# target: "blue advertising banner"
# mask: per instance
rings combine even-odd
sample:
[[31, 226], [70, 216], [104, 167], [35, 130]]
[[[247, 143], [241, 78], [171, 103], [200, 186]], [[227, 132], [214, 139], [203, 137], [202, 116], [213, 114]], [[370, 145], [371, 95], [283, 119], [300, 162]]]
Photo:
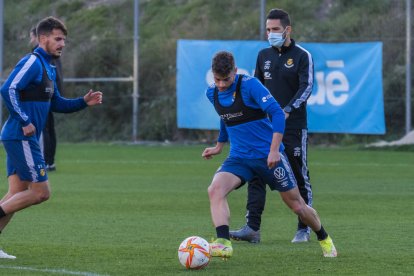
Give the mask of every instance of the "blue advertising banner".
[[[329, 133], [378, 134], [385, 134], [382, 79], [382, 42], [371, 42], [367, 43], [299, 43], [312, 54], [314, 61], [314, 86], [312, 94], [308, 100], [308, 126], [310, 132]], [[205, 89], [214, 82], [211, 70], [211, 60], [214, 54], [221, 50], [227, 50], [234, 54], [239, 73], [254, 75], [257, 53], [269, 44], [265, 41], [214, 41], [192, 40], [179, 40], [177, 47], [177, 123], [179, 128], [202, 129], [219, 129], [219, 118], [214, 109], [205, 96]]]

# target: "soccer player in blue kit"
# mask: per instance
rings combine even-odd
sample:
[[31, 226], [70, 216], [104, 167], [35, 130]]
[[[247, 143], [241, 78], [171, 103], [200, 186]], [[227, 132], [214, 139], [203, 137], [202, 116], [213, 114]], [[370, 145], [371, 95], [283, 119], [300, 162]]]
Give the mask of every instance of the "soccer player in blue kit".
[[[232, 256], [233, 250], [229, 235], [229, 226], [230, 212], [226, 196], [233, 190], [238, 188], [256, 176], [260, 178], [269, 185], [270, 189], [279, 191], [282, 199], [289, 208], [307, 225], [316, 233], [325, 257], [337, 257], [337, 252], [332, 240], [323, 227], [316, 211], [305, 203], [299, 193], [295, 179], [285, 153], [282, 141], [285, 124], [285, 116], [282, 109], [267, 89], [255, 78], [238, 74], [233, 55], [229, 52], [222, 51], [215, 54], [212, 61], [212, 70], [214, 78], [214, 84], [207, 89], [206, 95], [220, 117], [220, 131], [216, 146], [206, 148], [202, 154], [203, 158], [210, 159], [215, 155], [220, 154], [226, 142], [230, 140], [230, 152], [228, 157], [216, 172], [208, 189], [212, 219], [216, 229], [217, 239], [211, 243], [212, 256], [227, 258]], [[267, 114], [272, 115], [272, 121], [269, 120]]]
[[[56, 83], [56, 70], [52, 64], [52, 59], [60, 57], [65, 44], [67, 30], [65, 26], [58, 18], [48, 17], [40, 21], [37, 26], [37, 32], [39, 45], [32, 53], [27, 55], [20, 60], [1, 88], [1, 94], [10, 114], [1, 132], [1, 140], [7, 154], [7, 172], [9, 187], [8, 192], [0, 201], [0, 233], [7, 225], [15, 212], [45, 201], [50, 197], [50, 189], [44, 160], [39, 143], [39, 137], [45, 125], [49, 109], [55, 112], [68, 113], [78, 111], [90, 106], [102, 104], [102, 92], [90, 90], [85, 96], [75, 99], [67, 99], [60, 96]], [[0, 258], [15, 259], [16, 257], [0, 250]]]
[[[290, 16], [286, 11], [279, 9], [271, 9], [266, 18], [266, 29], [270, 47], [263, 49], [258, 53], [255, 72], [255, 77], [267, 88], [284, 110], [286, 119], [284, 136], [282, 141], [300, 193], [305, 202], [312, 207], [313, 201], [313, 195], [307, 162], [308, 135], [307, 122], [307, 100], [310, 96], [313, 88], [314, 70], [312, 54], [295, 42], [292, 37], [292, 26]], [[266, 196], [266, 184], [261, 182], [260, 178], [254, 178], [248, 185], [246, 224], [239, 229], [230, 231], [230, 238], [255, 243], [260, 242], [261, 215], [265, 208]], [[310, 228], [298, 219], [296, 231], [291, 243], [309, 242], [310, 237]]]

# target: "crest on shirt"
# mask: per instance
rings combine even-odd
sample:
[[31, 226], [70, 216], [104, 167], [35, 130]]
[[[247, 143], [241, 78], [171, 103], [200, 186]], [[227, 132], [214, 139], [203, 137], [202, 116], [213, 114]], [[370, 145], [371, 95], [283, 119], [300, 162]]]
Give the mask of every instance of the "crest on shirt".
[[286, 68], [290, 68], [294, 66], [294, 62], [292, 58], [289, 58], [284, 65]]
[[287, 68], [291, 68], [296, 65], [293, 63], [293, 58], [290, 58], [286, 61], [285, 66]]
[[42, 177], [46, 175], [44, 174], [46, 174], [44, 169], [41, 169], [40, 172], [40, 174]]

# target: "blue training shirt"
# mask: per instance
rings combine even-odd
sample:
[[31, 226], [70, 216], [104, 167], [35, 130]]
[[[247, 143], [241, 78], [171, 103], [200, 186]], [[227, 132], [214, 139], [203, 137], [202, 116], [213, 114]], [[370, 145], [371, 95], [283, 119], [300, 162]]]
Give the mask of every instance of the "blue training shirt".
[[[268, 118], [256, 120], [245, 123], [226, 127], [222, 119], [220, 123], [220, 132], [218, 142], [226, 142], [230, 139], [230, 157], [236, 157], [250, 159], [267, 158], [272, 140], [274, 132], [284, 133], [285, 123], [285, 119], [283, 111], [280, 106], [270, 93], [267, 88], [262, 85], [257, 78], [247, 76], [243, 76], [240, 91], [245, 105], [255, 109], [261, 109], [272, 116], [272, 123]], [[219, 103], [223, 106], [229, 106], [233, 103], [237, 82], [239, 75], [237, 75], [232, 85], [226, 90], [218, 93], [218, 97]], [[214, 105], [214, 97], [215, 83], [206, 90], [206, 95], [210, 102]], [[284, 148], [281, 143], [279, 150], [283, 152]]]
[[[61, 97], [56, 84], [56, 73], [55, 66], [51, 65], [52, 56], [43, 49], [39, 47], [33, 51], [39, 55], [38, 57], [32, 54], [28, 54], [19, 61], [1, 88], [1, 94], [10, 114], [1, 131], [1, 140], [38, 140], [47, 120], [49, 109], [55, 112], [66, 113], [74, 112], [85, 108], [87, 105], [82, 97], [75, 99], [68, 99]], [[54, 89], [54, 93], [50, 101], [20, 101], [19, 97], [19, 93], [32, 85], [38, 85], [42, 82], [43, 70], [42, 64], [39, 58], [43, 60], [48, 78], [53, 81]], [[36, 134], [32, 136], [24, 136], [22, 127], [29, 125], [31, 122], [36, 128]]]

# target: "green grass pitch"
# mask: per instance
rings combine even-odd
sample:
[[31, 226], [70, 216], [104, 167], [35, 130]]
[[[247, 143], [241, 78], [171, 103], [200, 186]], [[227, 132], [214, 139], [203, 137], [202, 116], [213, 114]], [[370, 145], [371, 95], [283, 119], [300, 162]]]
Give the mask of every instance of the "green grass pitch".
[[[207, 188], [215, 171], [225, 157], [226, 153], [207, 161], [201, 158], [202, 146], [140, 146], [93, 144], [59, 144], [56, 171], [49, 174], [52, 191], [51, 200], [17, 213], [10, 224], [0, 236], [0, 247], [9, 253], [17, 256], [16, 260], [0, 260], [0, 275], [190, 275], [178, 262], [177, 249], [181, 241], [188, 236], [197, 235], [209, 240], [215, 235], [210, 216]], [[325, 227], [335, 241], [339, 256], [335, 259], [325, 259], [313, 233], [308, 244], [291, 244], [296, 225], [296, 217], [283, 205], [278, 193], [269, 192], [262, 222], [262, 242], [257, 245], [240, 242], [233, 242], [234, 256], [227, 262], [215, 258], [204, 270], [194, 272], [203, 275], [408, 275], [414, 271], [414, 152], [376, 151], [349, 149], [334, 149], [312, 148], [309, 153], [309, 164], [314, 192], [314, 206], [318, 211]], [[228, 195], [232, 218], [230, 227], [235, 228], [244, 225], [246, 186]], [[0, 155], [1, 193], [5, 193], [7, 186], [5, 172], [4, 149]]]

